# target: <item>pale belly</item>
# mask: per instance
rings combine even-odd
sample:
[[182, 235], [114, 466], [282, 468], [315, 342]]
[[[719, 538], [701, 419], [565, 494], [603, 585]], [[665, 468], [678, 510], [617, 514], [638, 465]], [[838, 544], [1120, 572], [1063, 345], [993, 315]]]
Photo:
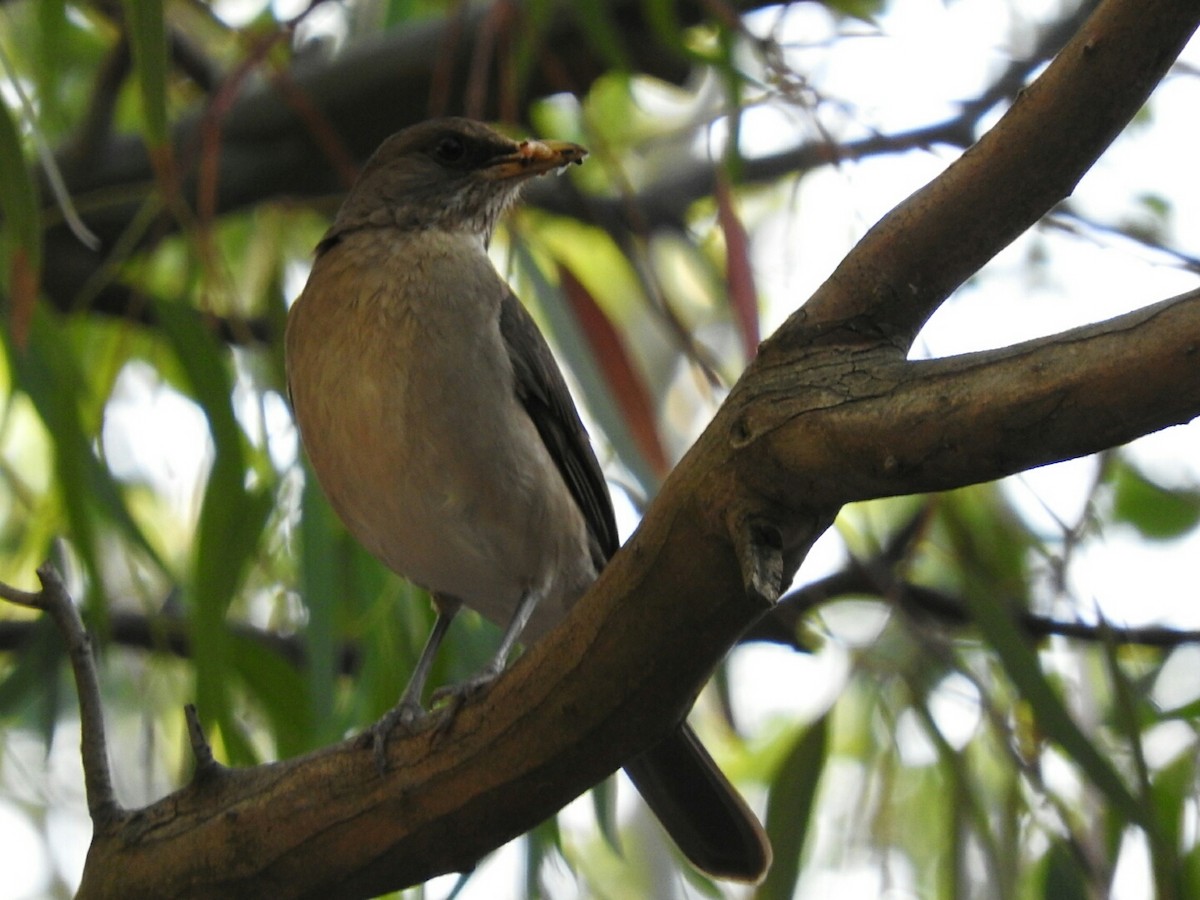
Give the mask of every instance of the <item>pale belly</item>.
[[293, 403], [306, 450], [321, 486], [352, 534], [391, 569], [431, 591], [455, 597], [503, 627], [523, 596], [534, 591], [541, 598], [526, 633], [531, 640], [555, 624], [595, 577], [585, 521], [534, 426], [517, 399], [495, 314], [485, 309], [437, 308], [437, 315], [407, 316], [402, 309], [373, 302], [343, 305], [336, 316], [320, 317], [320, 307], [296, 309], [289, 327], [289, 354], [304, 340], [304, 379], [292, 378]]

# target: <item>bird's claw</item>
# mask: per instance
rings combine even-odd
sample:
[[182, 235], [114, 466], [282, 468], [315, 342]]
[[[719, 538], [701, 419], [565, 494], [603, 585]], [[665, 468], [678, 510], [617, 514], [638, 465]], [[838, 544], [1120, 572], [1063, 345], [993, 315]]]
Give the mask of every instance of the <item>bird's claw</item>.
[[393, 730], [399, 726], [408, 731], [427, 715], [425, 711], [417, 702], [402, 700], [368, 729], [372, 749], [377, 769], [382, 774], [386, 772], [388, 767], [387, 756], [387, 744]]
[[449, 704], [454, 710], [466, 702], [487, 690], [498, 678], [499, 674], [490, 667], [465, 680], [452, 685], [446, 685], [435, 690], [431, 697], [431, 705]]

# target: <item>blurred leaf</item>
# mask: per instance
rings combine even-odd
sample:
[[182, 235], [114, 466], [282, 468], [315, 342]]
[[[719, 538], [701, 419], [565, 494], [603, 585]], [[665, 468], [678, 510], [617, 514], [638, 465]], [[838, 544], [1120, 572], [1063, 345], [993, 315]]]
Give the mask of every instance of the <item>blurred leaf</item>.
[[1116, 811], [1127, 820], [1145, 826], [1149, 825], [1146, 812], [1100, 749], [1080, 729], [1043, 673], [1038, 656], [1008, 610], [1000, 603], [969, 591], [964, 594], [969, 609], [985, 639], [998, 656], [1004, 669], [1031, 710], [1041, 732], [1055, 741], [1108, 799]]
[[341, 730], [334, 717], [334, 687], [339, 676], [337, 635], [345, 634], [336, 621], [337, 605], [340, 599], [339, 584], [345, 589], [345, 581], [337, 576], [341, 557], [338, 551], [336, 520], [310, 470], [306, 470], [300, 525], [299, 558], [299, 588], [309, 615], [304, 634], [308, 658], [308, 694], [318, 743], [329, 742], [339, 736]]
[[1183, 855], [1180, 876], [1180, 897], [1191, 898], [1200, 896], [1200, 843], [1193, 846]]
[[68, 700], [60, 695], [62, 665], [66, 660], [66, 649], [62, 637], [50, 616], [44, 615], [34, 621], [31, 631], [15, 656], [15, 663], [0, 683], [0, 719], [16, 722], [36, 730], [48, 749], [58, 721], [60, 707], [67, 704]]
[[[345, 570], [350, 577], [343, 588], [342, 601], [352, 600], [364, 609], [355, 621], [353, 634], [359, 636], [362, 651], [361, 664], [354, 681], [349, 719], [354, 724], [372, 723], [396, 703], [411, 674], [434, 621], [433, 605], [427, 593], [390, 573], [347, 535], [341, 540], [346, 556]], [[450, 681], [446, 673], [466, 651], [459, 637], [464, 616], [460, 616], [438, 654], [429, 681], [429, 691]]]
[[1089, 900], [1092, 896], [1085, 874], [1081, 869], [1078, 860], [1061, 841], [1056, 840], [1051, 845], [1043, 860], [1044, 870], [1041, 895], [1046, 900]]
[[718, 61], [713, 55], [704, 53], [692, 47], [687, 39], [688, 33], [679, 20], [676, 0], [644, 0], [643, 12], [657, 39], [663, 46], [672, 50], [701, 65], [713, 65]]
[[1113, 510], [1115, 519], [1131, 524], [1145, 537], [1156, 540], [1175, 538], [1191, 531], [1200, 519], [1200, 491], [1169, 490], [1152, 482], [1133, 466], [1127, 463], [1115, 465], [1112, 482], [1114, 491]]
[[1187, 864], [1177, 856], [1184, 845], [1183, 832], [1196, 791], [1197, 759], [1194, 750], [1188, 749], [1155, 773], [1152, 780], [1150, 796], [1155, 825], [1154, 831], [1160, 850], [1153, 856], [1160, 897], [1187, 897], [1196, 895], [1187, 891], [1183, 874]]
[[605, 842], [618, 856], [623, 853], [617, 816], [617, 792], [614, 778], [609, 777], [596, 785], [591, 789], [592, 807], [602, 836]]
[[306, 676], [281, 657], [250, 638], [234, 635], [231, 640], [231, 674], [236, 673], [244, 682], [246, 691], [270, 722], [279, 758], [292, 757], [313, 749], [313, 711], [310, 703], [305, 702], [307, 698]]
[[514, 241], [513, 248], [521, 273], [528, 281], [537, 297], [544, 323], [583, 392], [587, 410], [596, 421], [624, 464], [648, 493], [653, 493], [659, 482], [658, 475], [643, 455], [639, 444], [591, 349], [590, 341], [583, 331], [582, 325], [564, 299], [563, 292], [556, 289], [545, 277], [529, 249], [522, 241]]
[[67, 41], [70, 31], [65, 0], [41, 0], [35, 5], [36, 25], [34, 30], [37, 43], [36, 62], [33, 73], [39, 105], [39, 115], [53, 121], [59, 120], [61, 102], [59, 86], [62, 80], [58, 67], [71, 55]]
[[1137, 692], [1122, 668], [1118, 658], [1118, 647], [1106, 621], [1101, 620], [1101, 649], [1113, 692], [1113, 718], [1115, 730], [1124, 736], [1131, 757], [1138, 790], [1138, 798], [1145, 810], [1143, 821], [1154, 871], [1163, 897], [1173, 896], [1174, 891], [1166, 891], [1163, 879], [1176, 879], [1177, 862], [1177, 827], [1164, 832], [1161, 828], [1162, 820], [1153, 793], [1149, 771], [1143, 746]]
[[766, 826], [774, 852], [774, 860], [766, 879], [755, 894], [757, 900], [786, 900], [794, 895], [799, 876], [802, 854], [813, 817], [813, 809], [819, 782], [826, 763], [829, 725], [827, 714], [813, 722], [797, 739], [772, 779], [766, 814]]
[[[993, 601], [1001, 597], [1014, 604], [1027, 603], [1030, 586], [1029, 562], [1032, 556], [1040, 552], [1040, 546], [1022, 519], [1015, 514], [1007, 497], [998, 484], [990, 482], [931, 497], [934, 514], [929, 527], [929, 539], [923, 546], [913, 570], [915, 580], [944, 587], [955, 593], [973, 593]], [[889, 500], [906, 516], [912, 502]]]
[[628, 57], [624, 49], [620, 28], [612, 19], [610, 4], [604, 0], [576, 0], [569, 7], [575, 13], [581, 24], [581, 30], [598, 55], [612, 69], [622, 72], [627, 72], [631, 69]]
[[542, 896], [540, 881], [540, 875], [546, 859], [552, 856], [561, 856], [561, 835], [556, 816], [550, 816], [526, 834], [525, 841], [526, 858], [525, 863], [525, 896], [532, 898]]
[[[16, 382], [27, 394], [37, 410], [54, 445], [57, 483], [71, 528], [70, 533], [72, 545], [93, 577], [93, 589], [102, 582], [93, 516], [97, 511], [165, 572], [166, 567], [130, 514], [117, 484], [109, 471], [96, 456], [94, 441], [80, 414], [80, 403], [89, 393], [75, 355], [69, 351], [61, 318], [39, 305], [34, 309], [29, 344], [24, 351], [10, 349]], [[91, 611], [103, 615], [104, 607], [97, 607]]]
[[127, 28], [141, 104], [144, 134], [153, 157], [167, 145], [168, 136], [166, 89], [168, 74], [168, 52], [162, 0], [124, 0]]
[[190, 587], [190, 606], [197, 673], [196, 705], [202, 719], [221, 721], [223, 734], [236, 735], [225, 672], [231, 666], [229, 636], [224, 624], [226, 612], [256, 551], [274, 500], [267, 490], [246, 488], [247, 467], [243, 450], [243, 436], [232, 407], [233, 384], [229, 374], [228, 351], [195, 310], [170, 303], [157, 304], [156, 313], [167, 338], [208, 421], [215, 448], [213, 464], [205, 488], [198, 526]]
[[1165, 710], [1160, 713], [1159, 718], [1164, 720], [1173, 719], [1186, 721], [1190, 721], [1200, 719], [1200, 699], [1196, 699], [1180, 706]]
[[521, 5], [520, 26], [514, 37], [511, 54], [513, 69], [513, 82], [518, 89], [524, 91], [542, 56], [542, 46], [546, 33], [561, 10], [557, 0], [527, 0]]
[[741, 339], [744, 358], [747, 363], [756, 356], [760, 340], [760, 330], [757, 293], [752, 270], [748, 235], [735, 210], [730, 185], [724, 170], [719, 170], [716, 184], [717, 218], [724, 233], [726, 252], [726, 276], [728, 296], [732, 308], [734, 321]]
[[1160, 193], [1142, 193], [1137, 196], [1136, 201], [1142, 208], [1155, 217], [1165, 222], [1170, 215], [1173, 207], [1172, 201]]
[[876, 16], [880, 14], [884, 7], [884, 0], [823, 0], [826, 6], [832, 10], [845, 16], [868, 22], [874, 22]]
[[38, 194], [34, 180], [24, 158], [19, 130], [8, 106], [0, 101], [0, 210], [2, 214], [3, 240], [1, 244], [6, 262], [6, 288], [8, 293], [13, 341], [18, 348], [25, 345], [40, 284], [41, 250], [41, 224]]
[[620, 407], [624, 421], [636, 440], [641, 454], [659, 478], [664, 477], [670, 467], [658, 433], [657, 419], [650, 394], [628, 355], [619, 334], [590, 293], [568, 268], [559, 264], [558, 272], [563, 291], [578, 322], [580, 329], [603, 373], [609, 390]]

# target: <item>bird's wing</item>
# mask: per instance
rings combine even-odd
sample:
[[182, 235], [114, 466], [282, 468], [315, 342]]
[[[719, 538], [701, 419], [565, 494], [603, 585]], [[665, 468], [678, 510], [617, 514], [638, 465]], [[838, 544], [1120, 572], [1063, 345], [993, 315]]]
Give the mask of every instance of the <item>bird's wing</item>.
[[500, 329], [513, 365], [516, 392], [585, 518], [603, 556], [602, 564], [616, 551], [619, 541], [612, 505], [601, 469], [564, 379], [545, 340], [530, 315], [513, 293], [507, 290], [500, 309]]

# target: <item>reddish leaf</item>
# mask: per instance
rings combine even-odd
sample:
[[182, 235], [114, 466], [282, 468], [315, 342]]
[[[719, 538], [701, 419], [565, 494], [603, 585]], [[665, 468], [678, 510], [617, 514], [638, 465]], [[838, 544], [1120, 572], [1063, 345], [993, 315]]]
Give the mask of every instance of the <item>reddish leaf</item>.
[[560, 264], [558, 270], [561, 285], [575, 316], [629, 429], [646, 461], [659, 476], [665, 475], [670, 467], [659, 436], [651, 397], [642, 379], [633, 367], [619, 335], [592, 295], [570, 270]]
[[750, 260], [748, 236], [733, 206], [733, 200], [727, 178], [721, 172], [716, 183], [717, 217], [725, 236], [726, 254], [726, 277], [730, 302], [735, 322], [742, 340], [744, 354], [748, 363], [756, 356], [760, 337], [757, 296]]
[[11, 327], [14, 344], [19, 348], [24, 348], [27, 340], [34, 307], [39, 287], [39, 273], [36, 265], [31, 259], [25, 248], [19, 246], [13, 249], [10, 259], [9, 284]]

